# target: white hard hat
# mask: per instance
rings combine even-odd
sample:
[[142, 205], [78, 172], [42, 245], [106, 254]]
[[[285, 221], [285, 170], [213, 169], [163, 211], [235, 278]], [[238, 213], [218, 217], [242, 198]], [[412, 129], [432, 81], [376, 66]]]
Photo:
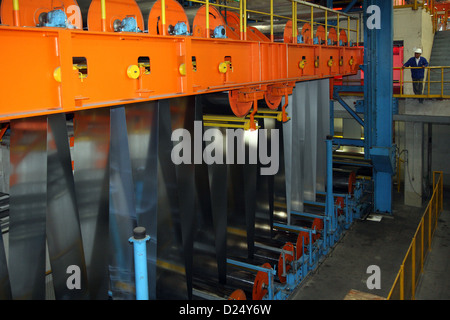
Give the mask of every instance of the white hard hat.
[[419, 48], [414, 51], [416, 53], [422, 54], [422, 50]]

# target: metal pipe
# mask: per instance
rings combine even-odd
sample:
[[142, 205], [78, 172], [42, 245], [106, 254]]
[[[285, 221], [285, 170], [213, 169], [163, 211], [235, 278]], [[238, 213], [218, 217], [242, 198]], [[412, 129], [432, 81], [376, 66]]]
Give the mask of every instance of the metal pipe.
[[162, 24], [162, 28], [163, 30], [162, 35], [167, 35], [166, 24], [166, 11], [165, 0], [161, 0], [161, 6]]
[[[326, 197], [326, 202], [325, 213], [332, 225], [334, 224], [334, 203], [333, 198], [334, 200], [333, 193], [333, 164], [332, 153], [333, 137], [329, 135], [326, 140], [326, 152], [327, 174]], [[324, 233], [327, 233], [327, 230], [324, 230]]]
[[243, 0], [243, 12], [244, 26], [243, 30], [244, 36], [244, 40], [247, 40], [247, 1], [245, 0]]
[[14, 26], [18, 27], [19, 26], [20, 26], [19, 6], [19, 0], [13, 0], [13, 11], [14, 17], [13, 15]]
[[134, 252], [135, 274], [136, 296], [136, 300], [149, 300], [147, 273], [147, 262], [146, 247], [146, 243], [150, 238], [150, 236], [146, 235], [146, 229], [143, 227], [136, 227], [133, 231], [133, 236], [128, 240], [133, 244]]
[[[107, 0], [101, 0], [101, 27], [103, 32], [107, 31], [106, 30], [106, 5], [105, 1]], [[16, 1], [18, 0], [14, 0]]]
[[[336, 13], [336, 11], [327, 7], [326, 7], [308, 2], [299, 0], [292, 0], [290, 1], [296, 2], [303, 5], [308, 6], [312, 8], [315, 8], [330, 12]], [[343, 12], [341, 12], [338, 14], [352, 18], [351, 15], [347, 14]]]
[[270, 36], [271, 42], [274, 42], [274, 30], [273, 25], [274, 27], [273, 12], [273, 0], [270, 0]]
[[210, 36], [210, 30], [209, 26], [210, 28], [209, 13], [209, 0], [206, 1], [206, 6], [205, 10], [206, 9], [205, 13], [206, 17], [206, 37], [209, 38], [210, 38], [211, 34]]

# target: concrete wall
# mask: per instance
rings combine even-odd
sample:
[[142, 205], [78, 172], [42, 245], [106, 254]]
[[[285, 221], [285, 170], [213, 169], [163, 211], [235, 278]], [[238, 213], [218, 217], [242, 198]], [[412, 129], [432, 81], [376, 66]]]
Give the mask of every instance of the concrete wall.
[[[417, 10], [413, 10], [409, 8], [400, 8], [394, 10], [394, 41], [403, 41], [404, 45], [404, 63], [411, 57], [414, 56], [414, 50], [417, 48], [421, 48], [423, 52], [422, 56], [426, 58], [429, 62], [434, 39], [432, 20], [428, 12], [420, 8]], [[406, 84], [404, 87], [404, 94], [414, 94], [412, 88], [412, 84]], [[404, 81], [411, 81], [411, 75], [410, 71], [405, 71], [404, 76]]]
[[444, 185], [450, 186], [450, 145], [449, 141], [450, 133], [450, 125], [442, 125], [434, 124], [432, 128], [432, 149], [433, 147], [432, 155], [432, 167], [431, 167], [433, 171], [444, 171]]

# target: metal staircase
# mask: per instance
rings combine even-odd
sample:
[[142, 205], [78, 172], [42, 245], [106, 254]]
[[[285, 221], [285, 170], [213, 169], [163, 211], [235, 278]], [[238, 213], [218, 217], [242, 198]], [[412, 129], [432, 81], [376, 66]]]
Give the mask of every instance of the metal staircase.
[[[434, 41], [431, 55], [429, 63], [431, 67], [446, 66], [450, 66], [450, 30], [445, 31], [440, 31], [435, 33]], [[439, 67], [435, 69], [431, 69], [430, 80], [430, 95], [440, 95], [443, 88], [444, 95], [450, 95], [450, 69], [444, 69], [443, 72], [444, 82], [441, 86], [442, 75], [442, 71]], [[428, 82], [425, 86], [424, 94], [427, 94], [428, 90]]]

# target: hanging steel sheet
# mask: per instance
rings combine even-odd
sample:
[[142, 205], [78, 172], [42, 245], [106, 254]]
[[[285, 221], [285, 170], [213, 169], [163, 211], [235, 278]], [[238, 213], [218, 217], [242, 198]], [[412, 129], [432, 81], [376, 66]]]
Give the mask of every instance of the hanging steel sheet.
[[149, 299], [153, 300], [156, 299], [156, 282], [157, 226], [157, 220], [158, 208], [157, 204], [158, 184], [157, 180], [158, 168], [158, 104], [155, 102], [133, 104], [126, 107], [126, 113], [129, 149], [134, 188], [137, 225], [145, 227], [150, 238], [147, 244], [147, 265], [148, 277]]
[[306, 94], [301, 96], [301, 105], [305, 110], [305, 120], [304, 124], [305, 126], [304, 130], [305, 136], [303, 153], [304, 163], [303, 188], [304, 196], [304, 200], [315, 201], [316, 189], [316, 174], [317, 152], [317, 135], [318, 113], [318, 81], [309, 81], [307, 82], [298, 83], [297, 86], [305, 86]]
[[185, 299], [189, 298], [189, 292], [185, 256], [183, 238], [183, 229], [190, 226], [183, 226], [183, 218], [179, 199], [176, 169], [171, 157], [172, 149], [173, 144], [171, 140], [172, 130], [172, 125], [170, 104], [169, 100], [158, 100], [159, 120], [159, 136], [158, 151], [159, 155], [158, 176], [158, 208], [157, 231], [157, 290], [156, 295], [158, 299]]
[[31, 299], [40, 300], [45, 299], [45, 251], [46, 243], [47, 167], [47, 117], [37, 117], [18, 120], [11, 120], [10, 125], [11, 131], [10, 154], [11, 173], [10, 178], [10, 218], [9, 241], [9, 274], [13, 299]]
[[111, 286], [112, 298], [116, 300], [125, 299], [135, 299], [135, 287], [133, 259], [133, 249], [128, 240], [133, 233], [133, 229], [137, 226], [135, 205], [134, 188], [129, 151], [125, 111], [124, 107], [111, 108], [110, 146], [109, 167], [110, 180], [109, 185], [109, 222], [110, 254], [109, 273]]
[[109, 239], [109, 160], [108, 162], [110, 139], [110, 112], [109, 108], [96, 109], [76, 112], [74, 116], [74, 173], [75, 189], [79, 215], [88, 279], [90, 299], [108, 299], [109, 280], [108, 269]]
[[[46, 231], [49, 256], [52, 273], [52, 278], [56, 299], [88, 299], [88, 288], [86, 268], [78, 213], [76, 202], [74, 181], [72, 169], [66, 118], [65, 114], [56, 114], [48, 116], [47, 151], [47, 210]], [[67, 286], [68, 270], [75, 266], [79, 272], [79, 286], [75, 290]]]
[[317, 148], [316, 175], [316, 190], [321, 192], [325, 192], [326, 178], [326, 138], [330, 133], [330, 109], [329, 86], [330, 82], [329, 79], [323, 79], [321, 80], [317, 80], [318, 86], [318, 99], [317, 120], [318, 118], [317, 127]]
[[4, 244], [3, 236], [1, 236], [0, 239], [0, 300], [9, 300], [12, 298], [11, 291], [8, 268], [7, 267], [7, 263]]

